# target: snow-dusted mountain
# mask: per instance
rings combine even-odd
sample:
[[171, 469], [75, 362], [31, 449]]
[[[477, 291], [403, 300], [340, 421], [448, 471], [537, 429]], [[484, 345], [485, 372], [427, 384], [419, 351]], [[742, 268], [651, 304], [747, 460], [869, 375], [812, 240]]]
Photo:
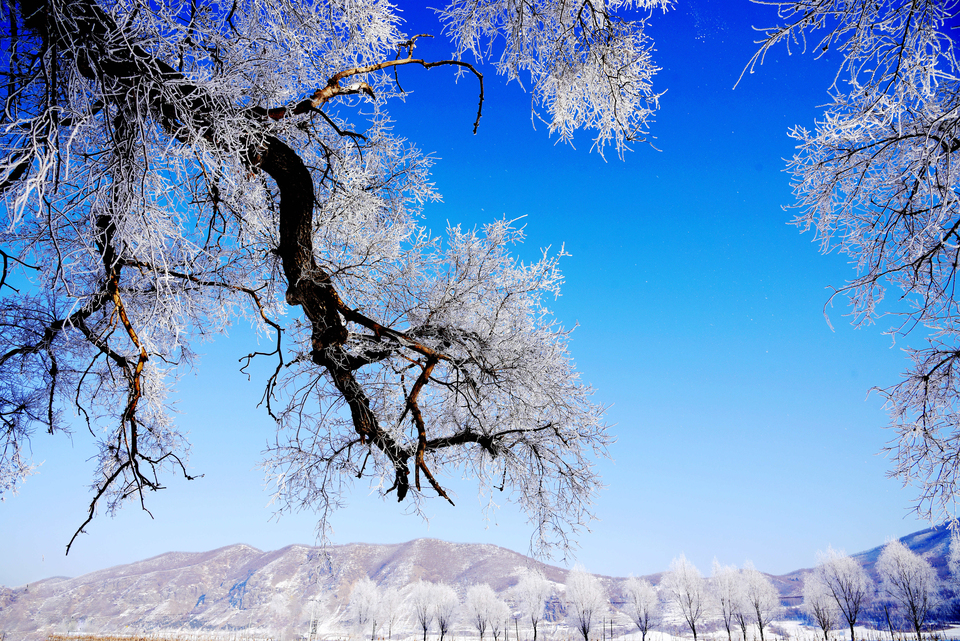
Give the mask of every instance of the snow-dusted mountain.
[[[539, 567], [547, 578], [560, 586], [566, 581], [566, 570], [541, 563], [523, 555], [493, 545], [452, 543], [428, 538], [395, 545], [353, 544], [323, 548], [295, 545], [266, 553], [243, 543], [203, 553], [172, 552], [132, 564], [113, 567], [74, 578], [51, 578], [15, 588], [0, 587], [0, 637], [41, 641], [49, 632], [123, 632], [171, 630], [247, 630], [294, 639], [307, 630], [313, 618], [326, 633], [343, 632], [347, 599], [354, 583], [366, 575], [382, 586], [408, 587], [420, 579], [451, 584], [463, 596], [470, 585], [486, 582], [504, 597], [526, 568]], [[903, 543], [928, 559], [944, 573], [950, 534], [943, 528], [932, 528], [903, 537]], [[771, 577], [787, 604], [799, 604], [803, 578], [809, 569]], [[855, 555], [872, 574], [880, 547]], [[623, 578], [601, 577], [609, 594], [618, 595]], [[660, 573], [646, 578], [659, 583]]]
[[267, 553], [247, 545], [235, 545], [203, 553], [169, 553], [132, 564], [118, 566], [74, 578], [50, 578], [13, 589], [0, 587], [0, 635], [5, 632], [8, 639], [43, 639], [48, 633], [69, 631], [108, 632], [183, 629], [239, 629], [273, 631], [291, 639], [306, 630], [313, 615], [326, 629], [338, 629], [352, 584], [367, 575], [381, 585], [408, 586], [420, 579], [454, 585], [462, 595], [470, 585], [484, 581], [501, 593], [515, 585], [524, 568], [540, 567], [548, 579], [563, 584], [567, 571], [493, 545], [451, 543], [429, 539], [420, 539], [403, 544], [391, 545], [353, 544], [323, 548], [295, 545]]
[[[942, 579], [948, 576], [947, 560], [951, 535], [946, 526], [938, 526], [923, 530], [904, 536], [899, 539], [905, 546], [926, 559], [938, 572]], [[798, 599], [801, 592], [803, 577], [810, 572], [813, 568], [805, 568], [777, 577], [772, 577], [783, 595], [794, 594]], [[879, 580], [875, 566], [884, 545], [880, 545], [865, 551], [851, 554], [863, 567], [867, 573], [876, 584]], [[788, 585], [795, 585], [793, 589], [787, 588]]]

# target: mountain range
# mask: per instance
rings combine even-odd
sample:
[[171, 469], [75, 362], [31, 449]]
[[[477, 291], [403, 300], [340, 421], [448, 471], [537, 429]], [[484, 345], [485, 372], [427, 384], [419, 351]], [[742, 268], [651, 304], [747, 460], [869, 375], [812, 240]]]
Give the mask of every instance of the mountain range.
[[[94, 633], [147, 632], [182, 630], [239, 631], [295, 639], [305, 633], [314, 620], [321, 634], [331, 635], [345, 631], [345, 609], [354, 582], [368, 576], [381, 586], [403, 590], [419, 580], [448, 583], [462, 596], [471, 584], [487, 583], [504, 598], [528, 568], [539, 568], [558, 588], [565, 583], [567, 571], [493, 545], [452, 543], [433, 539], [419, 539], [395, 545], [353, 544], [323, 547], [293, 545], [267, 553], [242, 543], [203, 553], [171, 552], [131, 564], [117, 566], [73, 578], [55, 577], [12, 588], [0, 587], [0, 637], [38, 641], [53, 633], [84, 632]], [[926, 558], [945, 576], [950, 533], [940, 526], [902, 537], [903, 544]], [[799, 605], [803, 576], [811, 570], [804, 569], [771, 578], [787, 604]], [[882, 546], [854, 555], [871, 575]], [[624, 578], [601, 576], [601, 580], [609, 595], [618, 595]], [[646, 577], [656, 585], [662, 573]]]

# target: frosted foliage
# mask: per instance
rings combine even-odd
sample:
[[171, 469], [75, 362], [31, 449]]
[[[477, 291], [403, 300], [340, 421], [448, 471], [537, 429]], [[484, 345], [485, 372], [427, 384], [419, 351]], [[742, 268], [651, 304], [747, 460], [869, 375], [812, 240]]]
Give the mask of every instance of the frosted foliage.
[[765, 639], [764, 633], [766, 628], [782, 611], [780, 596], [770, 578], [756, 570], [752, 564], [748, 562], [741, 572], [742, 589], [741, 596], [744, 606], [749, 612], [754, 622], [758, 627], [761, 641]]
[[712, 575], [710, 582], [710, 594], [712, 602], [712, 608], [720, 617], [729, 641], [733, 641], [733, 630], [735, 625], [746, 624], [743, 595], [743, 583], [740, 571], [734, 566], [722, 566], [715, 558], [713, 562]]
[[659, 70], [652, 61], [653, 43], [644, 35], [645, 19], [627, 20], [617, 16], [623, 9], [666, 10], [672, 4], [670, 0], [654, 0], [582, 2], [485, 0], [479, 1], [455, 0], [442, 12], [448, 32], [457, 47], [458, 57], [468, 52], [479, 60], [494, 58], [499, 72], [523, 84], [529, 83], [535, 104], [543, 109], [550, 132], [569, 142], [577, 128], [592, 130], [594, 137], [593, 146], [602, 152], [606, 144], [612, 144], [621, 153], [629, 143], [643, 138], [646, 127], [658, 107], [659, 95], [652, 90], [652, 77]]
[[623, 590], [624, 609], [641, 634], [641, 640], [646, 641], [647, 633], [654, 630], [661, 624], [662, 616], [658, 596], [654, 587], [646, 580], [630, 576], [625, 583]]
[[501, 599], [498, 598], [490, 604], [491, 608], [488, 612], [489, 622], [488, 628], [493, 641], [497, 641], [506, 636], [507, 627], [510, 623], [511, 613], [509, 606]]
[[385, 627], [387, 634], [387, 638], [391, 640], [393, 630], [403, 614], [403, 600], [398, 588], [389, 586], [385, 586], [382, 592], [378, 610], [381, 634]]
[[412, 587], [407, 603], [415, 627], [422, 631], [424, 641], [426, 641], [427, 634], [433, 623], [436, 612], [436, 598], [437, 592], [435, 584], [420, 580]]
[[460, 603], [459, 599], [455, 590], [451, 586], [441, 583], [434, 586], [434, 615], [440, 634], [440, 641], [442, 641], [444, 637], [450, 630], [456, 619]]
[[900, 609], [902, 614], [910, 623], [920, 641], [921, 631], [929, 616], [941, 601], [941, 587], [939, 578], [929, 562], [904, 546], [900, 541], [892, 540], [886, 544], [877, 561], [876, 568], [881, 581], [881, 589]]
[[539, 569], [530, 569], [523, 573], [515, 589], [515, 599], [520, 608], [522, 614], [531, 624], [533, 631], [533, 639], [536, 641], [538, 633], [538, 624], [543, 619], [545, 605], [552, 592], [552, 585]]
[[381, 599], [381, 594], [379, 588], [371, 579], [364, 577], [356, 582], [351, 591], [349, 601], [349, 618], [363, 639], [369, 634], [371, 639], [375, 638], [380, 617], [379, 610]]
[[598, 578], [588, 572], [581, 566], [577, 564], [568, 574], [565, 593], [567, 605], [567, 615], [573, 628], [583, 636], [584, 641], [589, 641], [589, 635], [592, 627], [600, 621], [608, 607], [607, 596], [603, 587]]
[[[892, 461], [891, 474], [918, 488], [917, 509], [932, 522], [954, 517], [960, 459], [960, 439], [956, 439], [960, 396], [958, 332], [957, 270], [960, 248], [960, 177], [953, 155], [960, 150], [960, 100], [955, 43], [948, 23], [960, 9], [956, 2], [905, 0], [810, 0], [777, 4], [784, 24], [769, 30], [759, 57], [778, 42], [800, 44], [817, 52], [838, 51], [843, 60], [824, 115], [812, 130], [799, 126], [791, 131], [799, 150], [788, 166], [794, 180], [796, 223], [802, 230], [814, 230], [823, 252], [838, 251], [848, 255], [857, 268], [856, 276], [838, 291], [849, 297], [853, 322], [860, 327], [890, 313], [895, 320], [887, 329], [893, 337], [926, 327], [925, 346], [908, 350], [909, 365], [902, 382], [883, 390], [894, 434], [887, 449]], [[884, 302], [886, 292], [892, 288], [894, 301]]]
[[[197, 344], [244, 320], [259, 332], [259, 344], [238, 347], [242, 367], [263, 363], [262, 411], [276, 421], [276, 436], [263, 464], [281, 510], [316, 510], [321, 536], [355, 482], [419, 510], [425, 498], [453, 499], [438, 479], [456, 475], [472, 478], [491, 508], [494, 489], [515, 501], [531, 520], [533, 551], [566, 550], [591, 517], [590, 506], [601, 485], [592, 463], [612, 442], [590, 389], [580, 381], [568, 351], [568, 334], [552, 317], [546, 303], [560, 291], [560, 250], [523, 262], [515, 254], [524, 232], [504, 219], [476, 229], [429, 233], [420, 220], [424, 205], [439, 198], [430, 177], [432, 158], [394, 133], [387, 106], [404, 95], [393, 77], [407, 66], [442, 67], [478, 84], [482, 110], [482, 76], [470, 61], [420, 59], [395, 7], [384, 0], [293, 2], [178, 0], [20, 0], [10, 5], [0, 43], [5, 108], [0, 116], [0, 290], [0, 496], [10, 493], [35, 468], [27, 454], [32, 430], [66, 431], [76, 416], [100, 443], [87, 520], [162, 487], [165, 474], [188, 474], [189, 443], [169, 414], [175, 381], [195, 364]], [[649, 83], [654, 71], [644, 23], [617, 16], [666, 6], [664, 1], [570, 5], [451, 5], [444, 10], [446, 34], [461, 55], [469, 49], [516, 77], [528, 74], [536, 102], [548, 110], [552, 129], [567, 139], [577, 127], [594, 130], [599, 148], [611, 140], [620, 150], [641, 131], [657, 101]]]
[[497, 596], [492, 587], [485, 583], [471, 586], [466, 593], [464, 608], [465, 616], [471, 626], [477, 630], [479, 636], [482, 641], [487, 633], [494, 637], [495, 641], [504, 627], [506, 619], [510, 616], [510, 611], [506, 604]]
[[681, 554], [671, 562], [670, 570], [664, 574], [661, 584], [661, 589], [665, 596], [665, 600], [674, 607], [691, 631], [695, 641], [698, 636], [698, 630], [702, 625], [708, 614], [709, 602], [709, 595], [706, 582], [698, 569]]
[[825, 552], [818, 553], [818, 563], [814, 571], [816, 578], [833, 598], [842, 618], [848, 625], [852, 641], [854, 637], [854, 627], [865, 607], [872, 588], [872, 583], [859, 562], [840, 551], [830, 548]]
[[803, 609], [823, 631], [824, 641], [829, 641], [829, 634], [841, 621], [841, 616], [838, 604], [827, 584], [818, 572], [813, 572], [805, 577], [803, 585]]

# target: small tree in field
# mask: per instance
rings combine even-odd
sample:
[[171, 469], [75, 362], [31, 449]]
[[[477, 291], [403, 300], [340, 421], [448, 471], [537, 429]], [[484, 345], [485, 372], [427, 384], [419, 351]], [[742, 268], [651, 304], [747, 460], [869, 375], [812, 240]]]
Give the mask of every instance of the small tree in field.
[[854, 641], [854, 627], [865, 606], [871, 590], [871, 581], [859, 563], [844, 553], [828, 548], [827, 552], [818, 554], [818, 565], [814, 571], [834, 599], [843, 618], [849, 627], [851, 641]]
[[522, 613], [530, 622], [533, 630], [533, 641], [537, 641], [538, 625], [543, 617], [545, 604], [552, 591], [552, 584], [546, 579], [541, 570], [533, 569], [524, 573], [515, 590], [516, 597]]
[[426, 641], [427, 634], [432, 624], [435, 614], [435, 585], [421, 580], [414, 586], [409, 599], [409, 604], [414, 620], [423, 633], [423, 641]]
[[876, 568], [881, 579], [881, 589], [894, 602], [902, 608], [905, 616], [910, 622], [919, 641], [921, 637], [921, 630], [932, 610], [941, 603], [941, 585], [936, 573], [927, 561], [907, 548], [900, 541], [892, 540], [885, 546], [877, 562]]
[[566, 597], [569, 608], [568, 615], [574, 627], [583, 637], [584, 641], [589, 641], [589, 633], [594, 623], [600, 618], [607, 607], [607, 598], [604, 590], [599, 580], [594, 575], [590, 574], [581, 566], [577, 565], [568, 574], [566, 585]]
[[490, 604], [490, 609], [488, 613], [488, 626], [494, 641], [499, 641], [502, 634], [504, 634], [511, 615], [510, 609], [504, 601], [497, 596]]
[[742, 595], [745, 607], [749, 608], [752, 617], [758, 627], [761, 641], [765, 641], [764, 630], [769, 624], [782, 610], [780, 596], [770, 579], [755, 569], [749, 561], [742, 570]]
[[466, 616], [477, 630], [482, 641], [487, 630], [491, 626], [492, 620], [499, 616], [497, 602], [501, 602], [491, 587], [487, 584], [478, 584], [468, 588], [465, 603]]
[[824, 641], [828, 641], [829, 632], [836, 628], [840, 621], [841, 616], [837, 602], [829, 588], [819, 573], [814, 572], [806, 576], [803, 586], [803, 610], [812, 618], [823, 633]]
[[672, 561], [669, 571], [665, 574], [661, 585], [666, 594], [667, 600], [676, 606], [694, 637], [697, 641], [698, 631], [706, 616], [708, 605], [708, 596], [706, 583], [698, 569], [682, 555]]
[[359, 632], [364, 637], [369, 630], [371, 640], [375, 638], [379, 615], [378, 609], [381, 599], [381, 595], [376, 583], [367, 577], [363, 577], [353, 585], [350, 595], [349, 605], [350, 619]]
[[434, 615], [440, 634], [440, 641], [442, 641], [454, 622], [460, 602], [456, 592], [451, 586], [441, 583], [434, 587], [433, 603], [434, 607]]
[[392, 631], [402, 613], [403, 605], [403, 601], [399, 590], [395, 587], [385, 587], [382, 592], [379, 610], [380, 612], [379, 617], [381, 621], [381, 628], [386, 625], [388, 633], [388, 639], [392, 639]]
[[624, 598], [626, 612], [641, 633], [641, 641], [646, 641], [647, 633], [659, 626], [662, 619], [660, 605], [656, 590], [648, 581], [630, 576], [626, 582], [624, 588]]
[[737, 615], [742, 611], [741, 584], [741, 574], [735, 566], [723, 566], [715, 559], [713, 563], [713, 575], [710, 583], [712, 599], [714, 603], [714, 608], [719, 614], [728, 637], [728, 641], [733, 641], [732, 636], [733, 627], [740, 622]]

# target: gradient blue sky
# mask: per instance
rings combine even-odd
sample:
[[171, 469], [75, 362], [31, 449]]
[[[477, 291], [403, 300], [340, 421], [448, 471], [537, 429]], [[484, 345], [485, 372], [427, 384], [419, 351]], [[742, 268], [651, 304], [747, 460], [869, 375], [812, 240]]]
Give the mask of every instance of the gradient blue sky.
[[[878, 453], [889, 436], [881, 400], [868, 389], [893, 383], [905, 365], [904, 353], [877, 326], [857, 331], [848, 326], [842, 302], [830, 311], [834, 332], [823, 318], [830, 285], [842, 285], [854, 273], [844, 256], [820, 256], [813, 238], [788, 225], [791, 194], [783, 160], [794, 152], [786, 130], [795, 124], [812, 125], [838, 62], [779, 50], [734, 90], [733, 85], [756, 48], [753, 28], [776, 21], [771, 9], [739, 0], [680, 0], [668, 14], [654, 14], [649, 32], [656, 42], [662, 109], [651, 129], [658, 149], [640, 144], [622, 161], [590, 154], [586, 135], [572, 148], [548, 139], [544, 126], [531, 127], [528, 96], [487, 70], [487, 101], [478, 135], [471, 135], [477, 87], [468, 78], [455, 85], [445, 70], [406, 73], [404, 87], [415, 90], [405, 104], [392, 105], [398, 131], [439, 157], [434, 176], [445, 202], [429, 207], [426, 221], [438, 233], [449, 222], [473, 226], [504, 216], [525, 218], [528, 241], [519, 252], [534, 259], [541, 247], [566, 245], [566, 286], [552, 308], [567, 328], [576, 325], [571, 347], [580, 370], [605, 405], [618, 441], [600, 467], [607, 485], [577, 557], [590, 571], [612, 575], [643, 574], [664, 570], [681, 551], [707, 574], [713, 558], [738, 565], [749, 559], [763, 572], [782, 573], [814, 564], [816, 552], [830, 545], [853, 553], [928, 526], [909, 512], [913, 492], [884, 477], [889, 463]], [[64, 547], [85, 514], [93, 450], [81, 431], [72, 442], [38, 433], [32, 449], [42, 471], [0, 507], [6, 552], [0, 558], [0, 584], [13, 586], [55, 575], [74, 575], [175, 550], [200, 551], [242, 542], [267, 550], [315, 540], [311, 513], [274, 520], [256, 463], [273, 430], [266, 413], [254, 408], [263, 384], [238, 373], [236, 359], [248, 351], [249, 332], [240, 328], [209, 346], [198, 371], [183, 378], [179, 400], [180, 421], [193, 435], [192, 469], [206, 476], [191, 483], [172, 479], [167, 490], [150, 498], [155, 521], [131, 505], [116, 518], [99, 517], [64, 558]], [[335, 520], [335, 542], [391, 543], [426, 536], [456, 541], [492, 543], [525, 552], [531, 530], [511, 503], [484, 522], [470, 483], [448, 478], [459, 497], [457, 508], [438, 502], [428, 507], [429, 523], [359, 489]], [[407, 11], [411, 32], [438, 32], [429, 12]], [[450, 47], [440, 39], [417, 49], [425, 57], [446, 57]]]

